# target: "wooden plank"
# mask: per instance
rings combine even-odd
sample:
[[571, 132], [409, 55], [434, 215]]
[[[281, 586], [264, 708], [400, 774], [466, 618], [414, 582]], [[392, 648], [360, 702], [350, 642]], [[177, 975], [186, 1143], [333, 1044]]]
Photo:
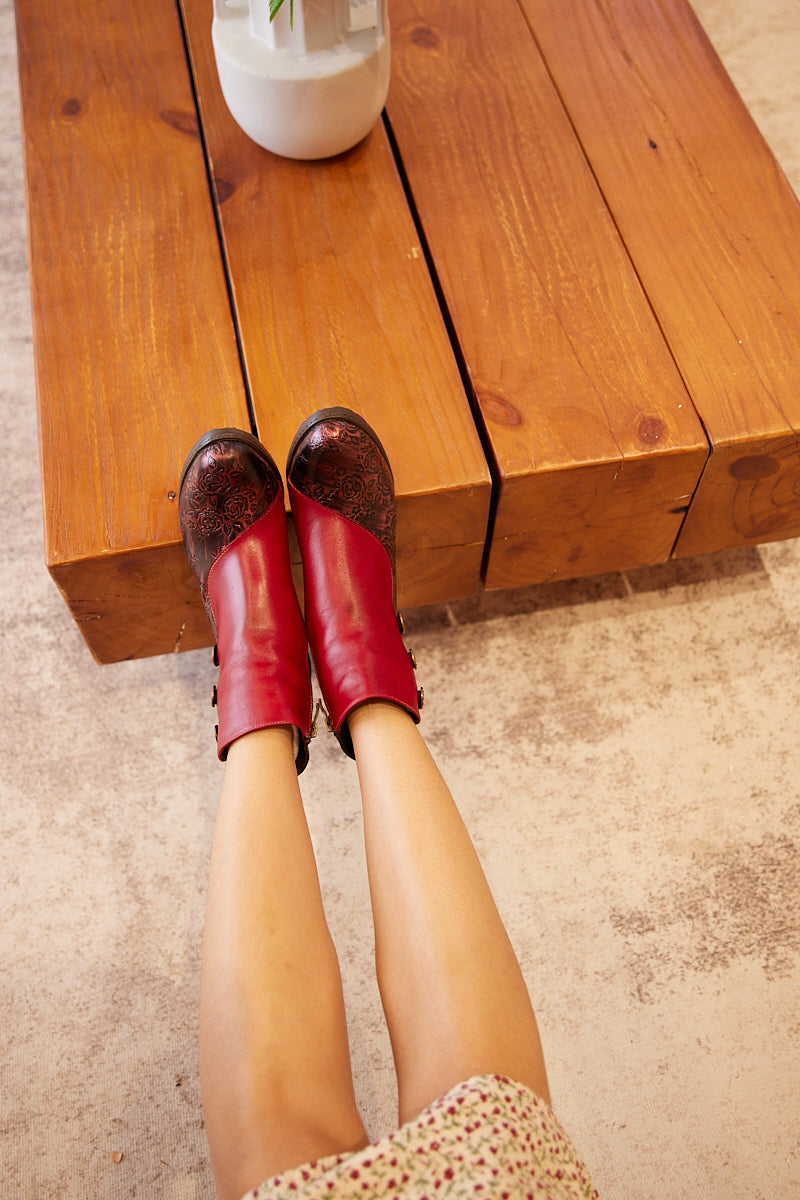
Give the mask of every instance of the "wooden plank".
[[[443, 0], [396, 0], [392, 7], [393, 69], [388, 112], [495, 457], [500, 493], [486, 579], [488, 587], [504, 587], [661, 561], [669, 555], [709, 451], [703, 431], [598, 188], [515, 0], [482, 0], [455, 6]], [[553, 31], [563, 27], [554, 14]]]
[[103, 662], [207, 643], [211, 635], [181, 545], [175, 498], [184, 452], [206, 427], [223, 424], [249, 426], [241, 369], [178, 14], [174, 6], [138, 0], [82, 0], [66, 6], [53, 0], [27, 0], [16, 7], [28, 204], [31, 280], [47, 563], [95, 656]]
[[398, 587], [400, 604], [422, 604], [469, 594], [478, 586], [490, 504], [491, 479], [407, 203], [382, 124], [351, 152], [324, 162], [293, 162], [267, 153], [248, 139], [231, 119], [218, 86], [210, 35], [208, 0], [181, 0], [202, 118], [219, 204], [219, 213], [258, 432], [282, 464], [299, 421], [320, 407], [342, 404], [360, 411], [379, 433], [393, 465], [398, 495]]
[[599, 0], [589, 6], [579, 0], [522, 0], [538, 41], [714, 448], [676, 547], [680, 555], [800, 535], [800, 205], [686, 0]]
[[[117, 553], [50, 565], [50, 572], [95, 658], [102, 663], [195, 649], [212, 644], [213, 638], [208, 620], [199, 598], [197, 581], [189, 567], [182, 544], [163, 543]], [[176, 449], [176, 459], [184, 452]]]

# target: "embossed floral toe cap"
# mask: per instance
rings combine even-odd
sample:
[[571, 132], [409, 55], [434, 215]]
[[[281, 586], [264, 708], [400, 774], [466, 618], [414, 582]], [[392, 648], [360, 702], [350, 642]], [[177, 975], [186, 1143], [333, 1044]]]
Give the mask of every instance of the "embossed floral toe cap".
[[253, 525], [284, 491], [280, 474], [271, 456], [253, 435], [240, 430], [220, 429], [205, 434], [190, 451], [183, 468], [179, 493], [179, 516], [183, 541], [190, 564], [200, 583], [203, 599], [208, 611], [207, 582], [211, 567], [222, 552], [242, 533]]

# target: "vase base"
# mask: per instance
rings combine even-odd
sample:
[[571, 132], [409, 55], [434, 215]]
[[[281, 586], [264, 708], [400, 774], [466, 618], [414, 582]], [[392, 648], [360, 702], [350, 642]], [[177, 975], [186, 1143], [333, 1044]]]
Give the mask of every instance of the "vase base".
[[212, 40], [222, 93], [232, 116], [247, 135], [265, 149], [285, 157], [307, 160], [331, 157], [352, 148], [367, 135], [379, 117], [388, 93], [390, 66], [390, 46], [388, 32], [377, 38], [374, 31], [352, 33], [332, 47], [304, 54], [290, 49], [273, 49], [251, 34], [246, 16], [240, 19], [215, 19], [212, 25]]

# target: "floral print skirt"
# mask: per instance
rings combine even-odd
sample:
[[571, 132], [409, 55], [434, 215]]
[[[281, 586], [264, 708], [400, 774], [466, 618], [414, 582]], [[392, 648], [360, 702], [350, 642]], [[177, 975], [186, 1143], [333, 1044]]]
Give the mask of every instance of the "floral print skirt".
[[394, 1133], [356, 1152], [324, 1158], [272, 1177], [250, 1191], [242, 1200], [324, 1200], [374, 1200], [458, 1200], [468, 1197], [477, 1200], [599, 1200], [586, 1168], [577, 1158], [570, 1141], [549, 1106], [529, 1088], [497, 1075], [476, 1076], [449, 1091]]

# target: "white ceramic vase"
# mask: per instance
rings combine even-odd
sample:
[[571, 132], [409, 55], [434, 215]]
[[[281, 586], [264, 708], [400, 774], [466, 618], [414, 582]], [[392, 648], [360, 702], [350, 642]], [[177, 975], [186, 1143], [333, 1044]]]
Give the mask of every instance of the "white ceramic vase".
[[248, 136], [271, 152], [295, 159], [318, 159], [344, 152], [365, 137], [380, 115], [387, 96], [390, 70], [390, 46], [387, 0], [293, 0], [293, 21], [290, 25], [290, 0], [285, 0], [272, 23], [269, 19], [269, 0], [243, 0], [239, 3], [215, 0], [212, 39], [220, 85], [231, 114]]

